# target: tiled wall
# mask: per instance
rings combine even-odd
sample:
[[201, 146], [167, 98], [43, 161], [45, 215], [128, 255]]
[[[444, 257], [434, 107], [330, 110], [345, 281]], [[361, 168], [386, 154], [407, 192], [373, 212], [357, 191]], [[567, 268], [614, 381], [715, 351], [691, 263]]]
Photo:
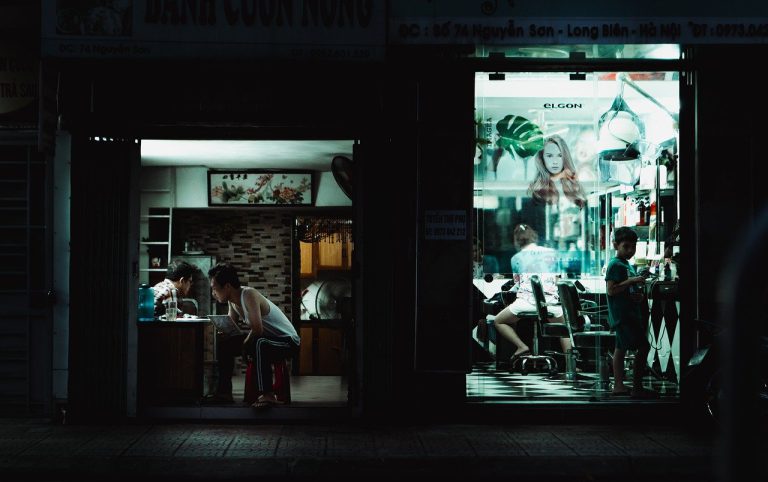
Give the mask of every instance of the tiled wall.
[[208, 255], [215, 255], [218, 261], [230, 262], [237, 268], [242, 285], [254, 287], [271, 300], [291, 319], [291, 237], [293, 217], [290, 213], [270, 212], [247, 210], [176, 209], [173, 214], [173, 238], [174, 250], [183, 249], [184, 241], [194, 242]]

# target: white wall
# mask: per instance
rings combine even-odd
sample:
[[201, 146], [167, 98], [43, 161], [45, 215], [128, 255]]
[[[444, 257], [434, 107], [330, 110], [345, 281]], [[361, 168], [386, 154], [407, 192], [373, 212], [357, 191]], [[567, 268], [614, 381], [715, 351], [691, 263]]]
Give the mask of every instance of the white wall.
[[176, 202], [175, 207], [185, 208], [208, 207], [208, 202], [207, 193], [208, 189], [207, 184], [207, 167], [175, 167], [176, 183]]
[[333, 176], [332, 172], [322, 172], [319, 177], [317, 194], [315, 206], [351, 206], [352, 202], [341, 189]]

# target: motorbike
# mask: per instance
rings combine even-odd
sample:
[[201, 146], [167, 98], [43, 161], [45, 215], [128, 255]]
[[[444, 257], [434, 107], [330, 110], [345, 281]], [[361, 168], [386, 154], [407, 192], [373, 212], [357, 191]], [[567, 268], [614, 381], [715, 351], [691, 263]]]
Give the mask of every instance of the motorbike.
[[[695, 320], [702, 338], [712, 340], [695, 351], [688, 363], [682, 376], [686, 381], [691, 392], [697, 408], [704, 411], [704, 415], [717, 424], [722, 424], [724, 397], [727, 396], [723, 385], [722, 350], [723, 339], [727, 334], [721, 325], [703, 320]], [[758, 370], [757, 382], [753, 390], [757, 407], [757, 414], [763, 428], [768, 428], [768, 336], [760, 336], [757, 347], [758, 353], [756, 370]]]

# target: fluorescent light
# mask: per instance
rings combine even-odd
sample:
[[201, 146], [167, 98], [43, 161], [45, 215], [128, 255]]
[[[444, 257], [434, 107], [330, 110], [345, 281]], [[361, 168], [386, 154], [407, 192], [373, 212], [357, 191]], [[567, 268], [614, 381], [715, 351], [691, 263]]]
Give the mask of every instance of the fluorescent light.
[[474, 208], [483, 209], [498, 209], [499, 205], [498, 197], [494, 196], [484, 195], [479, 196], [473, 196], [473, 204]]
[[680, 46], [676, 44], [662, 44], [655, 49], [649, 52], [644, 58], [657, 59], [676, 59], [680, 58]]

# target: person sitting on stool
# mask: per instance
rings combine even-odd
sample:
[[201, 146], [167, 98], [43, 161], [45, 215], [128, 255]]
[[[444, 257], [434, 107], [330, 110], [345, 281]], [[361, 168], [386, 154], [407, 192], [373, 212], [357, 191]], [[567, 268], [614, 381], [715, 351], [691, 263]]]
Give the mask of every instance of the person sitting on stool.
[[236, 269], [229, 263], [219, 263], [208, 271], [213, 297], [220, 303], [228, 302], [228, 315], [236, 321], [241, 320], [251, 328], [246, 336], [235, 336], [228, 339], [219, 341], [218, 349], [219, 369], [219, 382], [217, 392], [212, 398], [222, 401], [232, 401], [232, 374], [234, 366], [234, 356], [241, 352], [251, 356], [253, 363], [253, 377], [259, 396], [252, 406], [256, 408], [268, 407], [279, 402], [273, 391], [272, 382], [272, 362], [287, 358], [297, 351], [300, 343], [300, 337], [286, 315], [271, 301], [254, 288], [241, 286]]

